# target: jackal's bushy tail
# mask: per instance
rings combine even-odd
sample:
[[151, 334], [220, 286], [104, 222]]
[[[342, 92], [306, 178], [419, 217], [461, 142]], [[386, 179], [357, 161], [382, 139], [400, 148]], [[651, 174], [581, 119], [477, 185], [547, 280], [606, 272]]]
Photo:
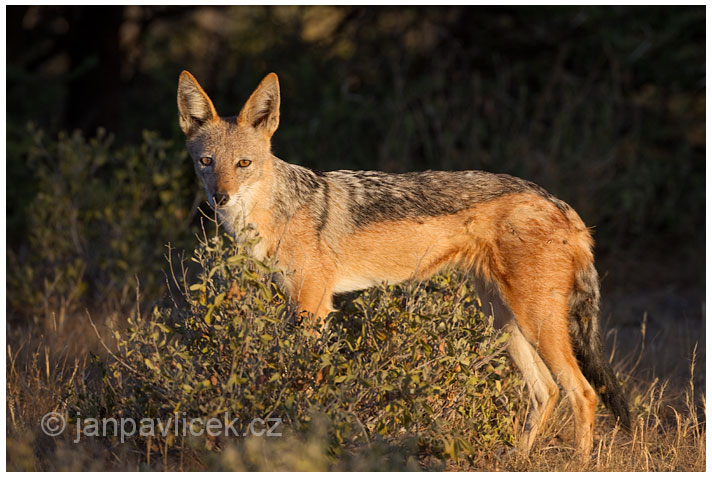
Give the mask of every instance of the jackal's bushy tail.
[[599, 395], [604, 403], [619, 420], [620, 424], [626, 428], [630, 429], [630, 414], [626, 398], [609, 363], [604, 357], [598, 322], [600, 293], [598, 275], [592, 261], [576, 272], [574, 288], [569, 299], [570, 313], [570, 330], [575, 354], [584, 375]]

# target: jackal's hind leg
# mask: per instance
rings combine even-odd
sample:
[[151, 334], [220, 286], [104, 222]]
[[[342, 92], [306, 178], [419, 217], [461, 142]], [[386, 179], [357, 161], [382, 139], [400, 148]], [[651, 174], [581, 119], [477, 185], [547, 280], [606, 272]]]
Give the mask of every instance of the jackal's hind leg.
[[510, 334], [508, 345], [508, 351], [512, 359], [521, 372], [526, 383], [530, 394], [530, 404], [523, 430], [519, 438], [517, 449], [524, 456], [528, 455], [541, 426], [549, 417], [559, 397], [559, 390], [548, 369], [537, 352], [522, 334], [518, 326], [511, 321], [503, 329]]
[[522, 374], [530, 394], [530, 403], [524, 427], [518, 440], [517, 451], [522, 455], [527, 456], [543, 423], [547, 420], [557, 402], [559, 395], [559, 389], [542, 359], [532, 345], [524, 336], [513, 313], [501, 296], [496, 287], [478, 278], [477, 290], [483, 304], [483, 310], [493, 316], [495, 326], [510, 334], [507, 346], [509, 354], [515, 364]]
[[[575, 437], [577, 450], [584, 461], [589, 460], [592, 447], [594, 417], [597, 400], [594, 390], [583, 375], [574, 356], [569, 334], [567, 316], [569, 307], [562, 298], [551, 296], [547, 302], [530, 308], [522, 319], [518, 318], [522, 333], [529, 343], [533, 343], [537, 353], [551, 373], [561, 386], [569, 399], [574, 413]], [[524, 324], [529, 325], [529, 330], [524, 328]]]

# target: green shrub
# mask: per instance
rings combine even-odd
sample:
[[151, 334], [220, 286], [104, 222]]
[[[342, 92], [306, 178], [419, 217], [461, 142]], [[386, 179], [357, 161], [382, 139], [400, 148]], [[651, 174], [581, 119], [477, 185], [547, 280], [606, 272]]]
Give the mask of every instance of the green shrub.
[[[423, 284], [381, 287], [363, 292], [345, 306], [342, 312], [331, 315], [324, 330], [298, 322], [294, 309], [283, 297], [274, 280], [279, 273], [273, 263], [257, 261], [247, 254], [255, 239], [204, 235], [192, 258], [198, 267], [197, 279], [190, 284], [183, 269], [175, 274], [184, 294], [166, 306], [156, 306], [149, 317], [130, 317], [128, 331], [113, 330], [117, 351], [106, 362], [96, 362], [101, 372], [72, 394], [73, 412], [85, 417], [169, 418], [173, 415], [224, 420], [226, 415], [244, 425], [256, 418], [280, 418], [284, 431], [298, 437], [314, 437], [314, 421], [327, 423], [321, 450], [329, 457], [329, 468], [380, 441], [403, 450], [415, 442], [419, 451], [442, 457], [463, 457], [479, 446], [490, 448], [511, 443], [512, 421], [511, 406], [502, 389], [511, 379], [502, 352], [506, 337], [496, 332], [479, 308], [469, 282], [456, 274], [443, 275]], [[226, 467], [261, 468], [253, 462], [235, 458], [244, 445], [206, 438], [198, 444], [214, 450], [232, 449]], [[157, 449], [170, 451], [177, 443], [168, 435]]]
[[[161, 273], [166, 242], [182, 237], [191, 237], [186, 232], [198, 189], [185, 152], [171, 152], [170, 143], [150, 133], [144, 133], [143, 142], [139, 147], [114, 148], [111, 136], [99, 131], [96, 137], [88, 140], [79, 133], [59, 135], [56, 141], [46, 137], [42, 131], [29, 127], [28, 134], [30, 138], [22, 159], [26, 173], [34, 176], [35, 194], [27, 193], [30, 200], [23, 210], [26, 233], [20, 238], [21, 244], [8, 249], [8, 301], [11, 311], [25, 317], [58, 310], [61, 315], [95, 304], [121, 305], [133, 301], [132, 292], [139, 277], [144, 293], [154, 293], [162, 288], [163, 277]], [[190, 242], [184, 241], [178, 244], [186, 247]]]

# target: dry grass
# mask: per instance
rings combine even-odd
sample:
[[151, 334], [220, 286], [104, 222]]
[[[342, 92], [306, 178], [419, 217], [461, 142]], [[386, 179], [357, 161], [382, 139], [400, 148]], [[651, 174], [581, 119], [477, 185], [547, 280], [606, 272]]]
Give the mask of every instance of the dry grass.
[[[104, 441], [83, 440], [75, 444], [71, 424], [65, 433], [55, 438], [44, 435], [39, 426], [41, 417], [49, 411], [61, 411], [67, 399], [67, 393], [101, 372], [95, 365], [94, 356], [103, 352], [85, 317], [71, 316], [60, 329], [50, 317], [48, 327], [30, 327], [23, 333], [12, 329], [8, 335], [7, 358], [7, 470], [166, 470], [243, 469], [271, 470], [276, 468], [299, 469], [368, 469], [374, 466], [372, 456], [341, 457], [336, 463], [329, 458], [326, 448], [317, 446], [314, 439], [303, 443], [293, 438], [286, 438], [283, 444], [252, 442], [237, 450], [230, 448], [221, 455], [186, 447], [185, 453], [162, 457], [159, 450], [138, 449], [128, 444], [122, 446]], [[704, 378], [704, 370], [699, 370], [697, 346], [692, 350], [678, 350], [676, 355], [692, 357], [686, 363], [686, 372], [673, 379], [629, 375], [625, 384], [635, 418], [633, 430], [629, 433], [613, 426], [609, 414], [601, 408], [597, 421], [593, 456], [588, 464], [577, 461], [572, 449], [572, 416], [566, 399], [561, 401], [548, 425], [543, 429], [531, 455], [525, 459], [508, 450], [477, 450], [474, 455], [457, 460], [443, 461], [421, 453], [418, 460], [421, 467], [459, 471], [705, 471], [705, 394], [695, 386]], [[655, 346], [627, 348], [635, 351], [617, 360], [617, 369], [635, 370], [641, 363], [654, 362]], [[517, 388], [509, 392], [518, 405], [516, 423], [521, 425], [525, 412], [526, 390]], [[392, 450], [385, 449], [378, 452], [383, 467], [394, 469]], [[395, 469], [413, 469], [416, 462], [405, 457]], [[270, 451], [277, 451], [283, 458], [278, 465], [268, 458]], [[305, 462], [299, 450], [300, 445], [303, 452], [318, 456]], [[259, 451], [264, 460], [252, 458], [247, 467], [246, 458]]]
[[597, 418], [594, 452], [589, 463], [581, 464], [574, 459], [569, 445], [571, 441], [572, 418], [564, 403], [560, 404], [550, 426], [543, 431], [537, 448], [528, 459], [516, 459], [502, 464], [502, 468], [523, 471], [702, 471], [705, 467], [705, 450], [706, 436], [704, 418], [704, 396], [699, 396], [700, 403], [695, 402], [692, 380], [687, 391], [681, 396], [670, 391], [670, 387], [656, 381], [640, 384], [628, 392], [633, 399], [636, 418], [630, 433], [613, 426], [608, 413], [601, 413]]

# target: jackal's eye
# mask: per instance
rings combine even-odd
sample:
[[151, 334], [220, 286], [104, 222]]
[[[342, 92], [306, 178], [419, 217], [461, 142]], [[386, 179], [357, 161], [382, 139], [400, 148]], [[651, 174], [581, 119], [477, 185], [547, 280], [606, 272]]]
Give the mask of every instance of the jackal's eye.
[[237, 165], [240, 167], [245, 167], [249, 166], [252, 162], [251, 160], [246, 159], [242, 159], [238, 161]]
[[201, 157], [199, 161], [204, 166], [208, 166], [212, 165], [213, 161], [212, 157], [208, 156], [203, 156], [205, 157]]

